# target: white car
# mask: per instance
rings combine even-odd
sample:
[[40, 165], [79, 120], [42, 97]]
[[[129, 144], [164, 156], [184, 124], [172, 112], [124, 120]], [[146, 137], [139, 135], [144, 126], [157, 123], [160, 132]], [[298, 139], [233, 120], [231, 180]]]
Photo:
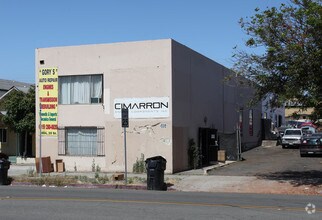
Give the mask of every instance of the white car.
[[303, 138], [303, 134], [302, 129], [286, 129], [282, 138], [282, 148], [290, 147], [294, 146], [295, 147], [299, 147]]
[[309, 136], [315, 133], [316, 133], [316, 129], [314, 127], [308, 126], [305, 126], [301, 127], [304, 137], [305, 136]]

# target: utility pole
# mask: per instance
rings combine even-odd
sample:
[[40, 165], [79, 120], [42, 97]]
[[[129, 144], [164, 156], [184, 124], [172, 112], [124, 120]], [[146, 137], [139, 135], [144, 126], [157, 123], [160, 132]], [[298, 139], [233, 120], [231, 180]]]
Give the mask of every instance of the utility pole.
[[241, 133], [239, 123], [237, 123], [236, 130], [236, 140], [237, 156], [237, 161], [241, 161], [242, 160], [241, 153]]
[[128, 110], [129, 109], [123, 106], [125, 105], [122, 105], [122, 109], [121, 116], [122, 126], [124, 129], [124, 149], [125, 165], [125, 185], [127, 185], [127, 157], [126, 140], [126, 128], [129, 127]]

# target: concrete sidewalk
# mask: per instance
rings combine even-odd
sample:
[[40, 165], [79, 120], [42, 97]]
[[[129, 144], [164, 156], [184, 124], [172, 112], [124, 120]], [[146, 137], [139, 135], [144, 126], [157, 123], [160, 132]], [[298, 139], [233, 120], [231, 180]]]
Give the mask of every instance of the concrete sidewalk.
[[[260, 179], [254, 176], [223, 176], [207, 175], [207, 171], [230, 164], [231, 162], [226, 163], [228, 164], [219, 164], [201, 169], [191, 170], [175, 174], [165, 174], [164, 179], [169, 186], [168, 190], [204, 192], [221, 192], [244, 193], [256, 193], [279, 194], [295, 194], [318, 195], [322, 195], [322, 190], [321, 186], [307, 186], [303, 185], [299, 186], [294, 186], [291, 182], [287, 181]], [[8, 176], [13, 177], [29, 173], [35, 171], [35, 166], [32, 164], [18, 165], [12, 164], [8, 172]], [[59, 173], [53, 172], [49, 175], [85, 176], [94, 178], [95, 174], [94, 172], [67, 172]], [[147, 174], [135, 174], [129, 173], [127, 177], [138, 177], [146, 180]], [[110, 176], [114, 173], [108, 173], [100, 172], [101, 177], [105, 175]], [[147, 186], [143, 182], [140, 186]], [[119, 184], [124, 184], [121, 180]]]
[[[207, 175], [208, 172], [214, 169], [229, 165], [230, 164], [235, 162], [237, 161], [228, 161], [224, 162], [219, 162], [216, 164], [206, 167], [204, 167], [200, 169], [195, 169], [189, 170], [174, 174], [165, 174], [165, 177], [187, 176], [194, 175], [200, 176], [201, 175]], [[30, 173], [31, 172], [35, 172], [36, 169], [35, 164], [31, 163], [27, 164], [26, 163], [22, 164], [18, 164], [12, 163], [9, 170], [8, 171], [8, 175], [11, 176], [17, 176]], [[63, 174], [67, 175], [85, 175], [90, 176], [95, 174], [92, 172], [76, 172], [68, 171]], [[146, 174], [134, 174], [130, 173], [127, 175], [132, 176], [146, 176]], [[54, 175], [59, 175], [63, 173], [52, 172], [51, 174]], [[102, 175], [105, 172], [101, 172]], [[111, 173], [106, 173], [109, 174], [113, 174]]]

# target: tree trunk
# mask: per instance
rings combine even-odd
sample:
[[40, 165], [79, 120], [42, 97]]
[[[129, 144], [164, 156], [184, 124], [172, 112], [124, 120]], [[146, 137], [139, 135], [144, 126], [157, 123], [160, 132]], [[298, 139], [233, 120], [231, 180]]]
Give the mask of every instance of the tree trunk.
[[24, 150], [23, 157], [26, 157], [27, 153], [27, 143], [28, 133], [26, 130], [25, 135], [24, 148]]

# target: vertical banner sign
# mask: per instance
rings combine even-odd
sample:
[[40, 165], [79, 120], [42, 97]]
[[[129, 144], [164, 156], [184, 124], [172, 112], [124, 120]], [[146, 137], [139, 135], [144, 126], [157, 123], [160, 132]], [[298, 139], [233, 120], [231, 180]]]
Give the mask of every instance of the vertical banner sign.
[[58, 101], [58, 68], [44, 68], [39, 70], [39, 74], [38, 77], [39, 81], [38, 83], [39, 99], [41, 111], [41, 136], [57, 136], [57, 130], [58, 122], [57, 124]]
[[240, 109], [239, 112], [239, 125], [240, 135], [243, 136], [243, 109]]
[[253, 110], [251, 110], [253, 109], [249, 110], [249, 135], [252, 136], [253, 136]]

